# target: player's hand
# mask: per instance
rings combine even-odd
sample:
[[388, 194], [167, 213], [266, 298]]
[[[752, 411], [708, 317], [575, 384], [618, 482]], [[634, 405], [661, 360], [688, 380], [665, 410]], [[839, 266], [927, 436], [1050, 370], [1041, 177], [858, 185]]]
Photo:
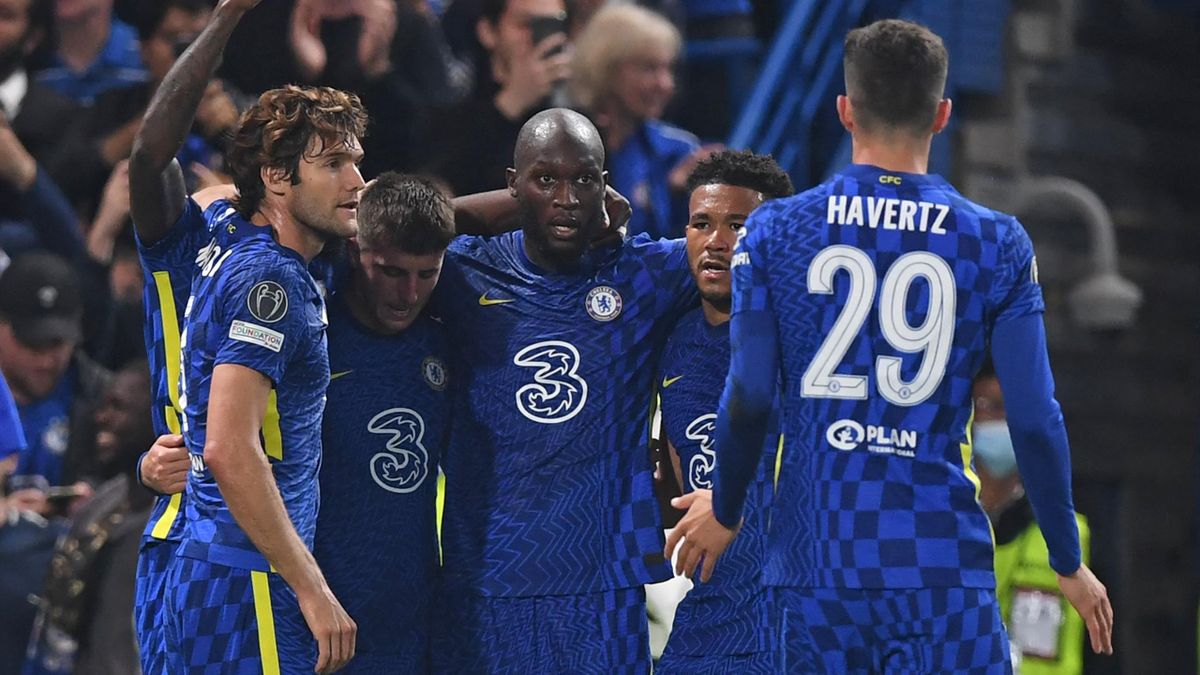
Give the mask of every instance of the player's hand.
[[332, 673], [344, 667], [355, 654], [357, 627], [323, 580], [314, 592], [301, 593], [297, 590], [297, 598], [304, 618], [318, 645], [318, 658], [315, 673]]
[[729, 529], [717, 521], [712, 511], [711, 490], [696, 490], [671, 500], [672, 507], [688, 511], [668, 536], [663, 556], [670, 560], [678, 547], [678, 557], [676, 561], [676, 573], [694, 578], [697, 566], [702, 562], [701, 580], [706, 582], [710, 579], [717, 561], [736, 535], [737, 529]]
[[[507, 72], [502, 75], [502, 87], [495, 99], [496, 108], [509, 119], [516, 119], [548, 96], [556, 83], [568, 79], [571, 73], [572, 51], [569, 46], [567, 36], [563, 33], [556, 33], [543, 39], [540, 43], [526, 50], [521, 50], [514, 54]], [[554, 54], [549, 53], [556, 50], [562, 50]]]
[[626, 226], [631, 214], [631, 207], [629, 201], [620, 193], [611, 186], [607, 186], [605, 196], [604, 227], [599, 235], [592, 240], [590, 248], [601, 248], [622, 245], [626, 235]]
[[320, 0], [298, 0], [291, 15], [288, 38], [290, 47], [303, 79], [310, 81], [314, 80], [324, 71], [327, 61], [327, 52], [320, 36], [320, 26], [323, 15]]
[[1058, 575], [1059, 586], [1064, 595], [1086, 623], [1093, 650], [1097, 654], [1112, 655], [1113, 611], [1108, 596], [1106, 587], [1099, 581], [1087, 566], [1081, 564], [1080, 569], [1068, 576]]
[[143, 484], [161, 494], [174, 494], [182, 491], [186, 484], [187, 474], [190, 468], [188, 452], [181, 435], [173, 434], [165, 434], [158, 437], [153, 445], [141, 462], [141, 480]]

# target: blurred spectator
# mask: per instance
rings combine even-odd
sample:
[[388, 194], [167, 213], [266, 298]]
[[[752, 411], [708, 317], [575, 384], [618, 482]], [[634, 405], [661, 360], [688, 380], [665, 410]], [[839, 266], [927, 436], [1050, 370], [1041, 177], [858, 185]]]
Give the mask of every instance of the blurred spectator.
[[4, 608], [0, 613], [0, 674], [21, 673], [37, 608], [29, 599], [43, 590], [55, 543], [66, 527], [62, 521], [48, 521], [34, 513], [19, 509], [12, 500], [0, 498], [0, 607]]
[[[117, 163], [129, 156], [135, 134], [151, 97], [177, 58], [206, 25], [212, 12], [213, 0], [155, 0], [142, 4], [136, 21], [141, 57], [146, 66], [146, 80], [110, 89], [96, 96], [94, 104], [67, 133], [62, 149], [49, 161], [48, 168], [72, 204], [88, 216], [95, 211], [102, 189]], [[178, 159], [185, 170], [195, 165], [215, 167], [231, 130], [236, 124], [240, 110], [253, 102], [218, 79], [210, 83], [198, 108], [193, 129]]]
[[[457, 195], [505, 188], [505, 169], [511, 166], [517, 133], [522, 125], [535, 113], [551, 105], [565, 103], [555, 93], [570, 75], [572, 56], [566, 34], [566, 10], [563, 0], [483, 0], [481, 15], [475, 25], [478, 38], [487, 54], [486, 66], [476, 72], [474, 91], [468, 99], [446, 114], [435, 136], [436, 146], [429, 151], [433, 161], [430, 171], [448, 182]], [[541, 38], [535, 45], [534, 26]]]
[[54, 496], [44, 488], [70, 487], [53, 491], [61, 495], [86, 496], [90, 491], [82, 479], [95, 475], [95, 460], [92, 450], [92, 409], [111, 375], [93, 362], [77, 350], [82, 334], [82, 295], [74, 271], [64, 260], [51, 254], [27, 253], [15, 260], [0, 278], [0, 368], [16, 401], [28, 447], [21, 455], [12, 481], [25, 480], [26, 489], [15, 491], [13, 496], [35, 505], [34, 509], [46, 514], [50, 508], [46, 498]]
[[0, 241], [0, 246], [8, 255], [15, 256], [26, 250], [39, 248], [51, 251], [71, 260], [80, 261], [84, 258], [83, 238], [79, 231], [77, 217], [59, 188], [38, 163], [9, 125], [4, 114], [0, 112], [0, 196]]
[[324, 85], [358, 93], [371, 115], [371, 127], [363, 142], [365, 153], [362, 172], [368, 178], [388, 169], [411, 170], [417, 166], [421, 141], [426, 138], [432, 108], [453, 105], [465, 96], [468, 82], [455, 64], [436, 19], [423, 0], [297, 0], [287, 35], [301, 82]]
[[152, 494], [140, 488], [135, 476], [138, 456], [156, 440], [150, 418], [150, 381], [147, 363], [142, 360], [131, 363], [114, 375], [95, 414], [98, 477], [104, 480], [93, 497], [76, 512], [67, 535], [55, 550], [46, 584], [32, 672], [70, 672], [79, 675], [126, 675], [140, 671], [133, 624], [134, 582], [140, 538], [152, 505]]
[[144, 80], [145, 74], [134, 29], [116, 18], [113, 13], [113, 0], [54, 0], [57, 45], [49, 67], [36, 74], [38, 81], [84, 105], [91, 105], [97, 95], [107, 90], [124, 86]]
[[[1056, 574], [1050, 566], [1048, 549], [1023, 488], [1006, 422], [1005, 408], [999, 383], [993, 370], [986, 366], [972, 384], [975, 415], [972, 433], [973, 456], [980, 481], [979, 501], [992, 523], [995, 540], [996, 592], [1012, 646], [1014, 664], [1019, 659], [1019, 672], [1025, 675], [1079, 675], [1083, 668], [1084, 627], [1082, 619], [1061, 594]], [[1083, 563], [1089, 562], [1090, 535], [1086, 517], [1077, 514]]]
[[52, 29], [54, 0], [0, 0], [0, 110], [8, 119], [21, 142], [36, 159], [43, 162], [61, 142], [62, 133], [79, 112], [79, 106], [72, 100], [31, 79], [27, 70], [31, 56], [47, 39]]
[[[36, 608], [27, 599], [42, 588], [54, 542], [61, 530], [35, 514], [21, 511], [0, 492], [0, 606], [6, 608], [0, 614], [0, 673], [17, 673], [21, 669]], [[18, 454], [26, 445], [14, 403], [4, 378], [0, 374], [0, 485], [4, 485], [16, 464]]]
[[686, 178], [696, 163], [720, 146], [701, 146], [694, 135], [658, 120], [674, 92], [673, 66], [680, 50], [680, 34], [664, 17], [641, 7], [623, 4], [607, 6], [597, 12], [579, 37], [571, 91], [576, 102], [587, 111], [600, 130], [606, 145], [610, 184], [629, 199], [634, 210], [627, 228], [630, 235], [645, 232], [655, 237], [680, 237], [687, 221]]

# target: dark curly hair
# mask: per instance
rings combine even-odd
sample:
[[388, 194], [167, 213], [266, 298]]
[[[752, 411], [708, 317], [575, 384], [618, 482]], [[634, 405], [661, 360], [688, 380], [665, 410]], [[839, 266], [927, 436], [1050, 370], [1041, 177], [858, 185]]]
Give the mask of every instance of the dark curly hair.
[[713, 154], [698, 163], [689, 176], [686, 187], [688, 193], [703, 185], [720, 184], [746, 188], [762, 193], [765, 199], [774, 199], [792, 195], [794, 190], [791, 180], [787, 174], [770, 155], [759, 155], [749, 151], [724, 150]]
[[371, 182], [361, 195], [358, 211], [359, 230], [357, 238], [364, 249], [382, 245], [395, 245], [409, 255], [425, 255], [443, 252], [456, 235], [452, 205], [444, 192], [427, 179], [412, 175], [386, 171]]
[[279, 169], [294, 185], [299, 182], [298, 163], [309, 152], [311, 140], [315, 137], [320, 140], [307, 156], [312, 157], [324, 151], [327, 145], [337, 145], [365, 135], [368, 116], [358, 97], [354, 94], [327, 87], [302, 87], [289, 85], [264, 92], [255, 104], [243, 113], [227, 154], [226, 161], [239, 195], [234, 202], [240, 214], [248, 218], [259, 208], [266, 192], [260, 171], [264, 167]]

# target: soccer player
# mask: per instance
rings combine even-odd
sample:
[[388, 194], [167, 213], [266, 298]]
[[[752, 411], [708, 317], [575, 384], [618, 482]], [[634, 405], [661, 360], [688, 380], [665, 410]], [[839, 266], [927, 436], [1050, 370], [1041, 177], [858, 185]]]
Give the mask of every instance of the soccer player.
[[639, 236], [619, 246], [588, 251], [588, 243], [602, 227], [606, 176], [603, 147], [596, 129], [583, 115], [554, 108], [534, 116], [520, 131], [507, 184], [520, 205], [522, 230], [490, 239], [461, 237], [450, 246], [432, 309], [445, 318], [460, 369], [454, 373], [466, 403], [455, 415], [453, 437], [444, 465], [448, 480], [443, 528], [444, 570], [433, 652], [436, 672], [618, 673], [647, 672], [650, 666], [643, 584], [667, 578], [670, 570], [661, 555], [661, 523], [652, 488], [652, 468], [643, 441], [655, 355], [671, 326], [696, 300], [683, 241], [657, 242]]
[[735, 254], [731, 368], [717, 421], [716, 477], [710, 502], [697, 492], [677, 500], [690, 510], [668, 540], [668, 551], [683, 537], [679, 566], [691, 572], [703, 557], [705, 578], [735, 533], [757, 464], [777, 379], [782, 374], [784, 452], [771, 519], [764, 579], [778, 588], [785, 672], [1005, 672], [1010, 669], [1008, 642], [998, 613], [988, 520], [976, 500], [978, 484], [970, 465], [971, 380], [990, 349], [1005, 395], [1018, 462], [1064, 594], [1085, 618], [1095, 651], [1111, 652], [1112, 613], [1104, 587], [1082, 562], [1071, 497], [1068, 445], [1048, 363], [1041, 314], [1044, 308], [1031, 241], [1015, 218], [969, 202], [938, 176], [926, 174], [930, 141], [948, 122], [951, 104], [943, 96], [948, 57], [939, 37], [912, 23], [887, 19], [850, 32], [844, 45], [847, 94], [836, 101], [840, 119], [853, 137], [853, 165], [808, 192], [762, 206], [748, 221]]
[[189, 52], [177, 62], [152, 100], [130, 167], [135, 223], [161, 232], [172, 228], [167, 223], [202, 217], [225, 232], [254, 232], [235, 242], [214, 242], [200, 252], [200, 274], [194, 281], [181, 345], [186, 355], [179, 403], [185, 411], [183, 430], [191, 456], [186, 523], [177, 555], [170, 562], [164, 606], [170, 672], [223, 668], [294, 672], [337, 669], [353, 656], [355, 626], [329, 589], [309, 550], [315, 525], [320, 420], [328, 377], [323, 299], [306, 266], [328, 240], [355, 234], [357, 197], [363, 183], [357, 169], [366, 116], [355, 97], [334, 90], [287, 87], [267, 92], [241, 120], [229, 159], [238, 196], [201, 215], [187, 199], [174, 156], [231, 31], [255, 0], [224, 0]]
[[[676, 477], [685, 492], [711, 489], [715, 455], [713, 451], [714, 427], [721, 389], [728, 370], [730, 354], [728, 321], [731, 307], [731, 265], [735, 241], [748, 216], [766, 200], [792, 195], [792, 182], [773, 159], [748, 152], [721, 151], [700, 162], [689, 176], [689, 218], [686, 233], [689, 264], [701, 297], [701, 306], [683, 317], [668, 340], [658, 370], [661, 421]], [[774, 672], [767, 589], [761, 583], [766, 508], [769, 501], [776, 452], [765, 454], [748, 499], [746, 524], [719, 569], [709, 581], [695, 584], [679, 605], [664, 654], [654, 671], [658, 673], [703, 674], [745, 674]], [[772, 452], [778, 446], [778, 434], [769, 434], [766, 443]]]
[[349, 277], [329, 299], [329, 353], [332, 372], [322, 434], [325, 451], [320, 470], [321, 502], [317, 520], [314, 554], [333, 591], [359, 626], [356, 653], [345, 673], [428, 673], [430, 614], [439, 563], [435, 522], [435, 503], [438, 466], [447, 436], [451, 402], [446, 334], [441, 324], [421, 312], [439, 279], [444, 252], [456, 234], [449, 201], [432, 185], [423, 179], [386, 172], [367, 186], [359, 205], [359, 234], [349, 246]]

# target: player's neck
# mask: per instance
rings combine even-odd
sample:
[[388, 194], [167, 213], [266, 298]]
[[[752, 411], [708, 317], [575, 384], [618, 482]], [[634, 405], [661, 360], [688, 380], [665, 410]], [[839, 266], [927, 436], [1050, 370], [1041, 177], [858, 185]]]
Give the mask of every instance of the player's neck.
[[715, 327], [726, 323], [730, 320], [731, 314], [731, 307], [727, 305], [723, 307], [708, 301], [702, 299], [701, 304], [702, 312], [706, 322], [711, 326]]
[[852, 138], [852, 163], [870, 165], [892, 172], [916, 174], [926, 174], [928, 170], [930, 147], [932, 137], [916, 138], [902, 134], [880, 135], [857, 133]]
[[578, 269], [580, 265], [580, 259], [566, 260], [543, 254], [530, 236], [524, 236], [523, 241], [523, 250], [528, 261], [538, 268], [550, 274], [566, 274]]
[[265, 200], [251, 219], [254, 224], [271, 226], [276, 242], [300, 255], [306, 262], [310, 262], [324, 249], [325, 237], [311, 228], [303, 225], [294, 219], [286, 209]]

